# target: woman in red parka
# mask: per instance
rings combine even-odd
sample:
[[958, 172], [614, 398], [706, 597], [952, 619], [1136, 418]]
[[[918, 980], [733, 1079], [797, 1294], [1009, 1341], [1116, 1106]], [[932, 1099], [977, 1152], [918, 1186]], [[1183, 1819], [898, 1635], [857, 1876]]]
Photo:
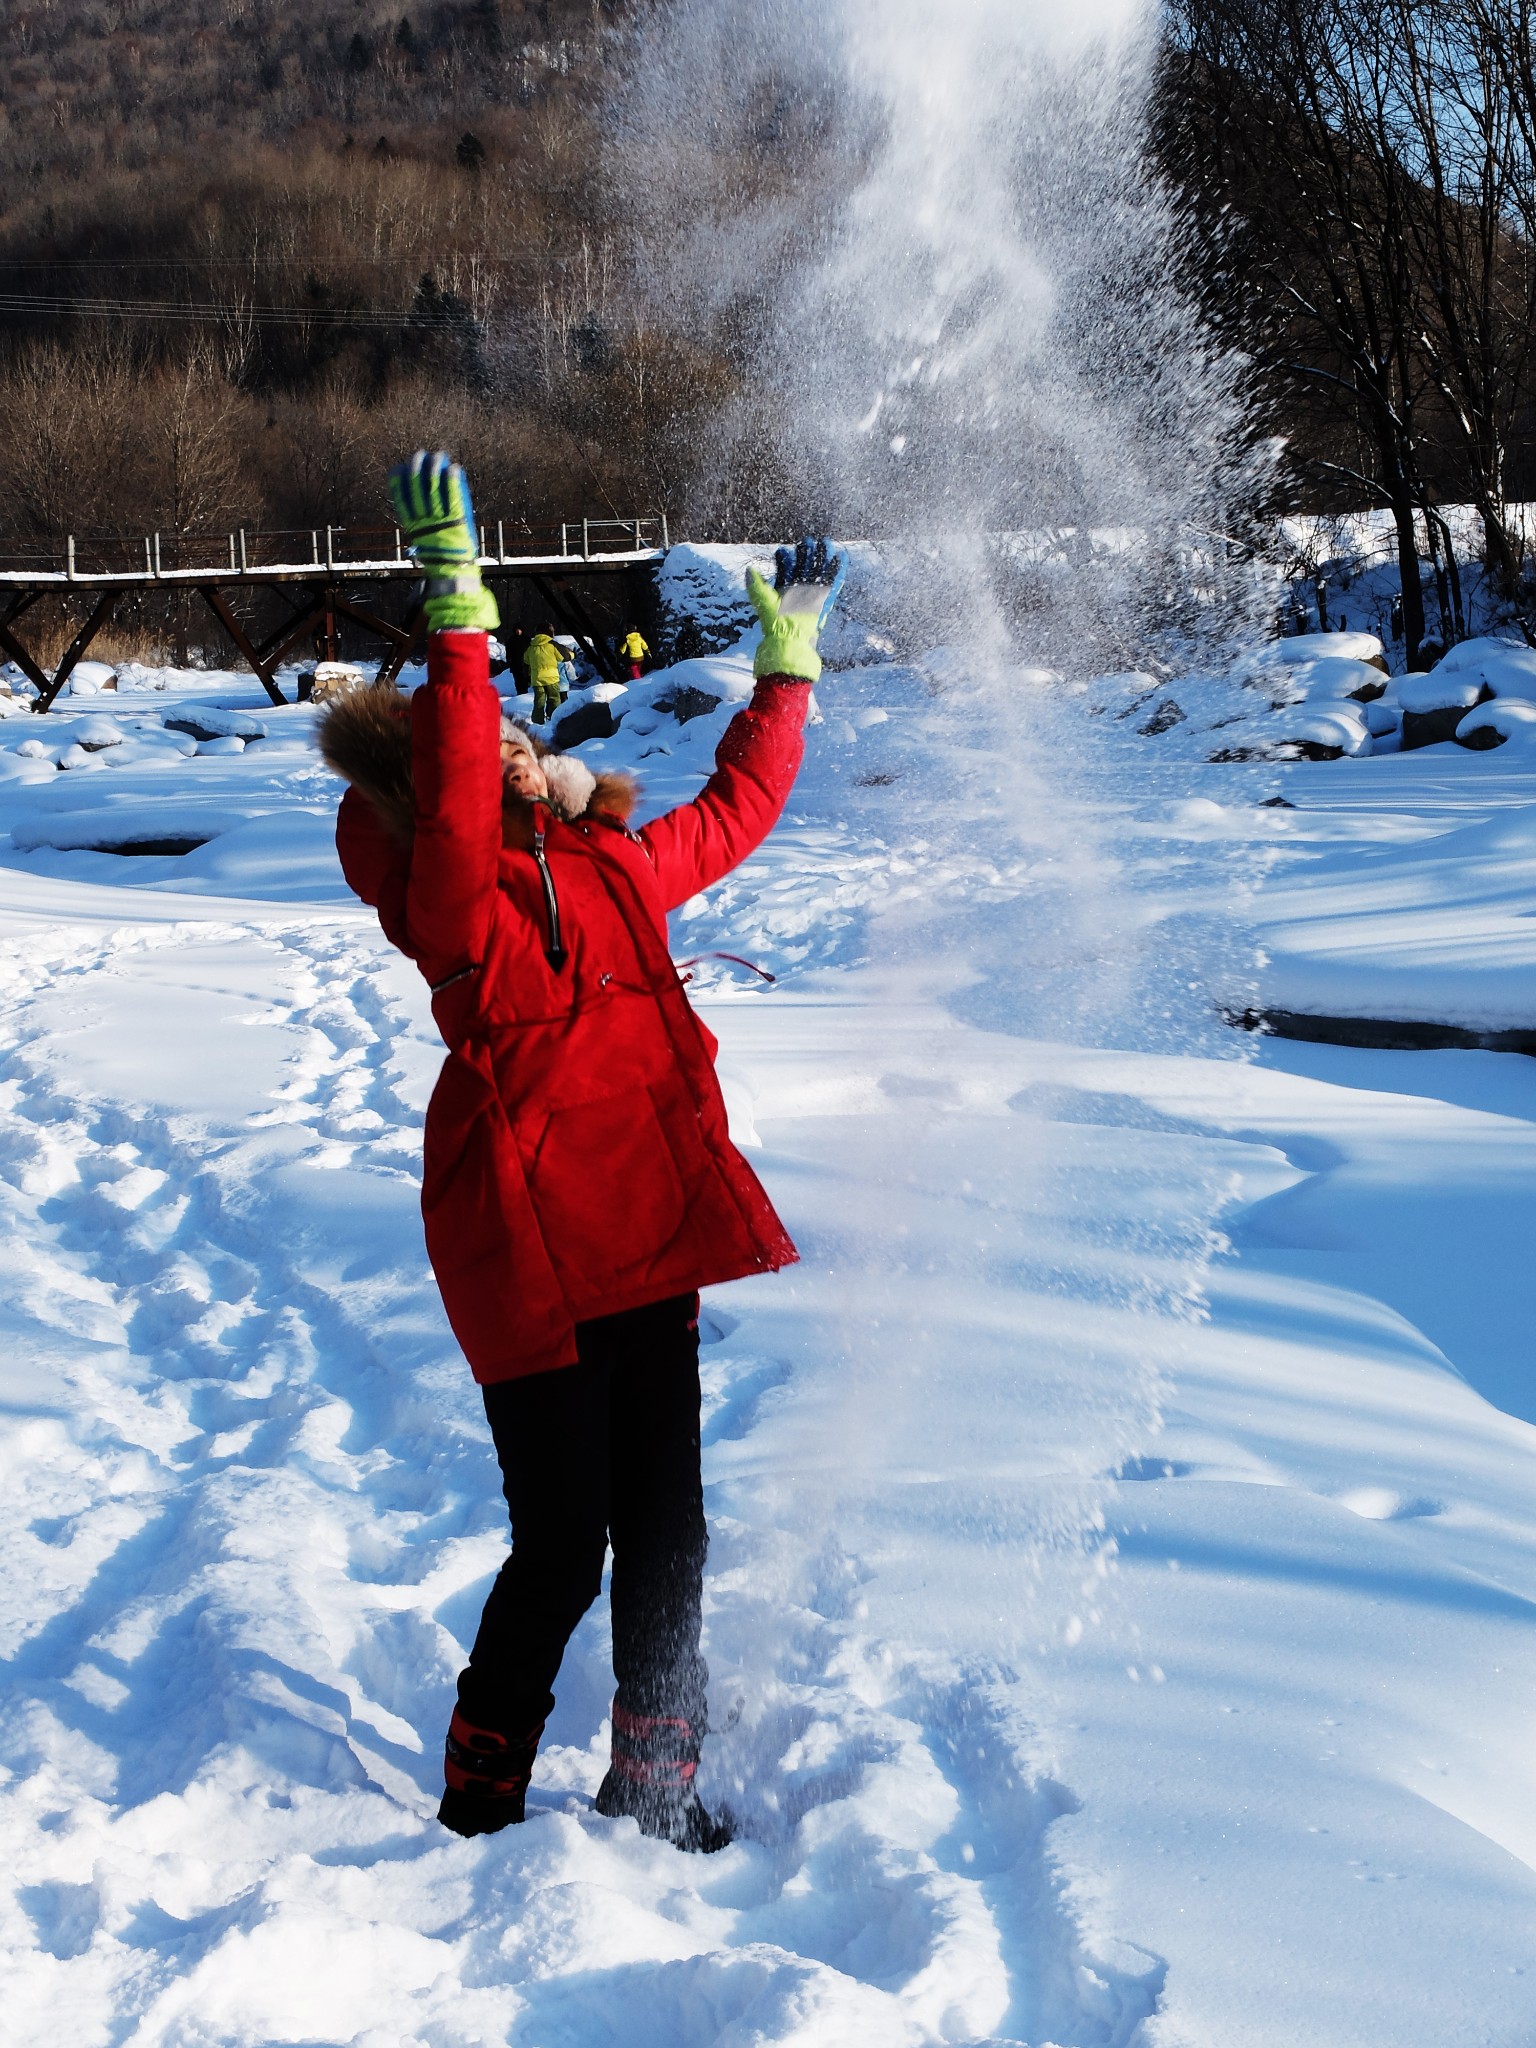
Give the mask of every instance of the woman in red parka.
[[615, 1675], [611, 1766], [596, 1804], [686, 1848], [715, 1849], [730, 1837], [701, 1805], [693, 1783], [706, 1716], [699, 1598], [706, 1544], [699, 1465], [698, 1288], [786, 1265], [797, 1253], [757, 1179], [730, 1142], [709, 1032], [693, 1012], [667, 948], [666, 914], [737, 866], [777, 822], [799, 766], [817, 635], [841, 578], [824, 542], [781, 551], [776, 589], [749, 571], [749, 588], [764, 629], [752, 701], [729, 725], [699, 797], [634, 831], [634, 785], [547, 749], [506, 719], [489, 680], [486, 634], [498, 615], [480, 580], [472, 507], [458, 466], [421, 453], [390, 479], [397, 519], [427, 580], [428, 680], [409, 700], [390, 689], [340, 699], [323, 726], [322, 750], [348, 782], [336, 833], [346, 878], [425, 977], [448, 1054], [427, 1113], [422, 1201], [427, 1247], [450, 1323], [482, 1388], [510, 1509], [513, 1546], [488, 1599], [448, 1732], [441, 1820], [466, 1836], [518, 1822], [566, 1641], [598, 1592], [610, 1542]]

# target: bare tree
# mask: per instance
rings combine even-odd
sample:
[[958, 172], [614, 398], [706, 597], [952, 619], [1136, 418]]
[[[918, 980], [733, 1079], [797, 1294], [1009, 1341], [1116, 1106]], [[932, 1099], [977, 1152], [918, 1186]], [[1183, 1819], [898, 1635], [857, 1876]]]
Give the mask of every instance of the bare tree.
[[244, 411], [240, 398], [219, 372], [210, 344], [193, 347], [182, 364], [164, 369], [149, 383], [144, 410], [146, 428], [137, 453], [144, 473], [144, 502], [155, 507], [159, 529], [172, 534], [208, 532], [236, 510]]
[[1536, 284], [1532, 242], [1520, 229], [1518, 208], [1531, 187], [1532, 163], [1514, 101], [1504, 86], [1490, 25], [1507, 32], [1509, 7], [1490, 8], [1484, 0], [1385, 0], [1393, 68], [1386, 81], [1382, 124], [1371, 140], [1379, 157], [1395, 159], [1413, 180], [1404, 222], [1425, 301], [1417, 341], [1456, 443], [1467, 495], [1483, 522], [1486, 564], [1503, 596], [1514, 597], [1519, 571], [1518, 551], [1508, 529], [1505, 470], [1509, 443], [1527, 391]]
[[[1450, 532], [1436, 505], [1443, 477], [1479, 512], [1490, 579], [1506, 599], [1515, 596], [1521, 561], [1507, 512], [1509, 457], [1530, 397], [1531, 329], [1536, 310], [1536, 198], [1530, 0], [1175, 0], [1163, 150], [1221, 236], [1241, 291], [1214, 309], [1241, 324], [1287, 408], [1311, 422], [1294, 447], [1300, 473], [1390, 506], [1397, 536], [1408, 659], [1413, 664], [1424, 636], [1417, 529], [1422, 521], [1433, 560], [1456, 582]], [[1441, 607], [1448, 621], [1461, 619], [1455, 588]]]

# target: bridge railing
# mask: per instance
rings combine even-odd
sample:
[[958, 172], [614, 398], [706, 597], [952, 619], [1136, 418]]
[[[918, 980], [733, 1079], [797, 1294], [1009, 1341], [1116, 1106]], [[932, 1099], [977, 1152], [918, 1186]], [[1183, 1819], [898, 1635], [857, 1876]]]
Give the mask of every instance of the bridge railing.
[[[275, 529], [237, 528], [226, 532], [70, 535], [61, 541], [0, 545], [0, 577], [69, 582], [104, 578], [178, 582], [203, 575], [225, 578], [268, 572], [409, 571], [410, 565], [397, 526], [381, 525]], [[502, 518], [480, 524], [481, 566], [533, 561], [570, 562], [649, 554], [670, 545], [666, 515], [639, 515], [542, 522]]]

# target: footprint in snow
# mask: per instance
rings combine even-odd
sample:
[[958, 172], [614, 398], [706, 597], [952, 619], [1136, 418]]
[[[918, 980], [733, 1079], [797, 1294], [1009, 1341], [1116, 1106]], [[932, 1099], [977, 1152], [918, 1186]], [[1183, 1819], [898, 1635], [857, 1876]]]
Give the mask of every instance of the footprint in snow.
[[1359, 1517], [1373, 1521], [1393, 1521], [1436, 1517], [1444, 1512], [1444, 1504], [1424, 1496], [1406, 1496], [1384, 1487], [1364, 1487], [1334, 1496], [1338, 1504]]

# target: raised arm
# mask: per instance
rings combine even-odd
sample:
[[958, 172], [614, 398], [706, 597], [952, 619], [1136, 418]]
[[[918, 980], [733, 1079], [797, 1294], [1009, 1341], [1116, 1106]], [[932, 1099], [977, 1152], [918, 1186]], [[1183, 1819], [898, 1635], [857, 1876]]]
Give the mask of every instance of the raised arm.
[[422, 452], [390, 474], [391, 501], [405, 540], [426, 578], [424, 608], [428, 629], [428, 682], [412, 699], [412, 771], [415, 827], [406, 904], [407, 945], [433, 985], [480, 967], [494, 905], [501, 838], [500, 702], [489, 682], [486, 632], [498, 623], [497, 607], [480, 578], [477, 530], [467, 484], [457, 464]]
[[794, 550], [778, 549], [774, 587], [753, 568], [747, 572], [747, 590], [764, 630], [753, 668], [757, 680], [752, 701], [729, 725], [717, 751], [717, 769], [698, 798], [645, 827], [641, 837], [654, 861], [667, 909], [674, 908], [730, 871], [765, 838], [782, 813], [803, 757], [803, 730], [811, 688], [822, 670], [816, 642], [843, 581], [843, 566], [826, 541], [806, 539]]
[[751, 703], [730, 722], [717, 750], [717, 768], [698, 797], [646, 826], [640, 835], [655, 864], [666, 908], [673, 909], [729, 872], [762, 842], [780, 817], [804, 755], [803, 731], [811, 683], [784, 677], [762, 677], [757, 682]]
[[496, 893], [501, 834], [500, 702], [489, 681], [486, 637], [484, 631], [454, 630], [431, 633], [428, 640], [428, 680], [411, 702], [415, 830], [405, 908], [407, 946], [433, 983], [481, 963]]

